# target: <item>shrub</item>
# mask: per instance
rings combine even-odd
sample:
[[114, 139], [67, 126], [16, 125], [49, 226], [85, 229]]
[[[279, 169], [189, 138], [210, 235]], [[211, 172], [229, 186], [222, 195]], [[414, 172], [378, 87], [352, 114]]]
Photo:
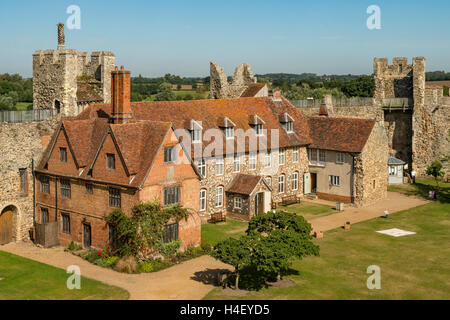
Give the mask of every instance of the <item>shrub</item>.
[[98, 252], [94, 250], [90, 249], [90, 250], [86, 252], [79, 256], [82, 258], [90, 262], [90, 263], [94, 263], [94, 261], [98, 259]]
[[77, 251], [82, 250], [82, 247], [76, 244], [72, 241], [68, 248], [68, 250], [73, 251]]
[[115, 267], [115, 270], [120, 272], [127, 273], [136, 273], [136, 272], [138, 268], [138, 264], [135, 257], [131, 256], [130, 256], [122, 258], [118, 261]]
[[106, 267], [106, 261], [104, 259], [100, 258], [97, 259], [93, 262], [94, 264], [102, 267]]
[[111, 256], [113, 257], [110, 257], [105, 260], [104, 260], [106, 268], [107, 267], [114, 268], [117, 264], [120, 259], [120, 257], [115, 256]]
[[145, 273], [149, 273], [159, 271], [165, 269], [174, 265], [174, 263], [169, 261], [164, 261], [160, 259], [153, 259], [142, 262], [139, 266], [139, 272]]
[[202, 240], [201, 245], [201, 247], [205, 253], [208, 253], [212, 251], [213, 250], [212, 246], [208, 241], [204, 240]]
[[177, 251], [180, 249], [181, 245], [181, 240], [176, 240], [178, 241], [171, 241], [167, 243], [163, 243], [161, 240], [157, 245], [156, 248], [157, 250], [164, 258], [169, 259], [176, 255]]

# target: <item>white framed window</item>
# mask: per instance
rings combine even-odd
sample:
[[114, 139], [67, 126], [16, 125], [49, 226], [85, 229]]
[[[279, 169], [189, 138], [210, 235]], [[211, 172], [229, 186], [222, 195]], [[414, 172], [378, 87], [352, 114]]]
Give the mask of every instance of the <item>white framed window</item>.
[[285, 124], [286, 132], [288, 133], [292, 133], [294, 132], [293, 128], [294, 126], [293, 121], [290, 121]]
[[216, 175], [219, 176], [223, 175], [224, 173], [224, 159], [222, 158], [217, 158], [216, 161]]
[[234, 208], [237, 209], [242, 209], [242, 198], [240, 197], [235, 197], [234, 200]]
[[239, 173], [241, 170], [241, 157], [240, 155], [236, 155], [234, 156], [233, 165], [233, 169], [234, 173]]
[[249, 155], [249, 169], [252, 170], [256, 170], [257, 168], [257, 158], [258, 154], [255, 152], [251, 152]]
[[299, 161], [299, 148], [297, 147], [296, 146], [293, 150], [293, 161], [294, 163], [298, 163]]
[[279, 152], [279, 165], [285, 165], [285, 151], [284, 149], [280, 149]]
[[191, 135], [192, 143], [200, 143], [202, 139], [202, 130], [196, 129], [191, 131]]
[[345, 162], [345, 153], [339, 152], [337, 152], [336, 155], [336, 163], [341, 164]]
[[281, 175], [280, 177], [279, 175], [279, 185], [278, 189], [279, 193], [285, 193], [285, 175]]
[[319, 166], [323, 166], [323, 168], [326, 164], [326, 152], [325, 150], [313, 149], [309, 149], [308, 154], [309, 152], [309, 161], [310, 165]]
[[207, 191], [204, 189], [203, 188], [200, 192], [200, 211], [206, 211], [207, 203]]
[[298, 191], [299, 179], [299, 175], [296, 171], [292, 176], [292, 190], [296, 191], [297, 189]]
[[272, 177], [266, 177], [266, 181], [267, 185], [270, 185], [268, 186], [272, 187]]
[[264, 128], [263, 124], [257, 124], [256, 126], [255, 124], [255, 129], [257, 137], [258, 136], [263, 136], [264, 134]]
[[265, 153], [264, 158], [264, 164], [265, 168], [271, 167], [271, 162], [272, 156], [270, 151], [269, 151]]
[[319, 162], [321, 163], [325, 163], [326, 161], [326, 151], [324, 150], [319, 150]]
[[207, 170], [206, 163], [205, 159], [201, 159], [198, 163], [198, 167], [200, 172], [200, 175], [204, 178], [206, 178], [207, 174]]
[[226, 139], [234, 139], [234, 127], [229, 127], [225, 128], [225, 133]]
[[224, 188], [221, 186], [216, 189], [216, 207], [223, 207], [223, 204]]
[[340, 178], [339, 176], [335, 176], [331, 175], [330, 174], [329, 179], [330, 186], [340, 186]]

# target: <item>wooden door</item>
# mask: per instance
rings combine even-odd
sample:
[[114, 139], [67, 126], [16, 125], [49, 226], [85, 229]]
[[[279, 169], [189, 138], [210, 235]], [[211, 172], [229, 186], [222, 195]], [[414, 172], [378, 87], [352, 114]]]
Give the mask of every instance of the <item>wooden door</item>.
[[259, 193], [256, 195], [255, 204], [256, 204], [255, 209], [256, 215], [263, 214], [264, 212], [264, 193]]
[[304, 194], [310, 194], [312, 190], [311, 187], [311, 175], [310, 173], [306, 173], [304, 176]]
[[6, 209], [0, 216], [0, 245], [8, 244], [8, 243], [12, 242], [13, 234], [13, 211], [9, 209]]
[[315, 173], [311, 173], [311, 190], [313, 194], [317, 193], [317, 174]]
[[91, 226], [87, 224], [84, 224], [83, 226], [84, 230], [83, 235], [84, 235], [83, 239], [83, 243], [85, 248], [90, 248], [91, 246]]

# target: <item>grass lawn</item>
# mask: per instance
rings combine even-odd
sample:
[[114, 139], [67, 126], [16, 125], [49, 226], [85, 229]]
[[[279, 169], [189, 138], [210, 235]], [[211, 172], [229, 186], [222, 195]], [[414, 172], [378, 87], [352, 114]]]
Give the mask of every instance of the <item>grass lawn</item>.
[[[406, 184], [391, 186], [388, 187], [388, 191], [394, 192], [398, 192], [411, 195], [417, 195], [425, 197], [429, 197], [428, 196], [430, 190], [435, 190], [436, 186], [435, 180], [416, 180], [416, 184]], [[438, 193], [438, 198], [443, 201], [450, 202], [450, 183], [445, 183], [441, 181], [439, 183], [440, 189], [440, 193]]]
[[243, 234], [244, 234], [248, 227], [248, 223], [229, 219], [225, 222], [214, 224], [207, 224], [202, 226], [202, 240], [205, 240], [213, 246], [219, 242], [227, 239], [231, 237], [238, 237]]
[[0, 300], [125, 300], [129, 299], [129, 293], [121, 288], [110, 286], [91, 279], [81, 278], [81, 290], [68, 290], [66, 284], [67, 280], [70, 275], [64, 270], [47, 265], [4, 252], [0, 252], [0, 278], [4, 278], [0, 282]]
[[280, 209], [284, 209], [292, 213], [296, 213], [297, 215], [301, 215], [307, 220], [312, 220], [310, 219], [326, 216], [334, 213], [338, 213], [336, 209], [330, 206], [322, 204], [317, 204], [315, 203], [302, 201], [302, 203], [285, 206], [280, 207]]
[[23, 102], [18, 102], [16, 105], [17, 110], [27, 110], [27, 108], [31, 105], [33, 105], [33, 103]]
[[[380, 218], [352, 225], [351, 231], [336, 229], [325, 233], [325, 239], [314, 240], [321, 248], [321, 257], [309, 257], [301, 261], [295, 261], [292, 272], [287, 278], [294, 280], [298, 285], [288, 288], [265, 288], [258, 292], [253, 292], [242, 298], [223, 295], [221, 288], [215, 288], [204, 299], [295, 299], [299, 300], [318, 299], [450, 299], [450, 200], [445, 196], [450, 190], [450, 184], [445, 184], [441, 200], [422, 206], [393, 214], [388, 219]], [[372, 265], [381, 267], [381, 290], [367, 290], [366, 282], [368, 277], [367, 268]], [[416, 232], [416, 235], [395, 238], [375, 232], [395, 228]], [[422, 195], [426, 187], [432, 185], [433, 181], [420, 182], [415, 191]], [[209, 230], [216, 238], [223, 237], [216, 234], [221, 231], [216, 228], [216, 233]], [[407, 185], [408, 192], [413, 192]]]

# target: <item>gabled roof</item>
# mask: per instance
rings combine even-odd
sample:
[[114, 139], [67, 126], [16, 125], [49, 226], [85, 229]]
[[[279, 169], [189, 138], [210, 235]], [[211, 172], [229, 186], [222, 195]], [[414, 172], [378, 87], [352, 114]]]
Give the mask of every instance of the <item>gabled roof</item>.
[[241, 97], [254, 97], [267, 85], [263, 83], [256, 83], [248, 86], [248, 88], [242, 93]]
[[[240, 129], [254, 136], [258, 141], [267, 140], [267, 147], [271, 149], [271, 129], [279, 129], [279, 147], [283, 148], [297, 146], [305, 146], [311, 142], [307, 118], [294, 106], [288, 100], [274, 101], [269, 97], [261, 97], [259, 98], [243, 98], [231, 99], [179, 101], [143, 102], [137, 102], [131, 103], [131, 109], [134, 119], [139, 120], [164, 121], [172, 122], [176, 129], [187, 129], [186, 119], [194, 119], [202, 124], [204, 133], [210, 129], [222, 130], [218, 124], [223, 123], [226, 117], [233, 122], [236, 130]], [[93, 104], [82, 112], [77, 119], [85, 119], [110, 116], [112, 112], [111, 104]], [[286, 112], [295, 119], [295, 134], [287, 134], [279, 122], [280, 115]], [[267, 137], [257, 137], [249, 121], [251, 116], [257, 115], [264, 123], [264, 127], [267, 131]], [[223, 156], [227, 151], [226, 145], [234, 141], [227, 140], [223, 134], [223, 150], [214, 150], [211, 156]], [[244, 152], [257, 151], [249, 149], [247, 138]], [[237, 143], [235, 138], [234, 142], [235, 146], [234, 150], [237, 150]], [[202, 143], [202, 151], [208, 143]], [[193, 158], [197, 158], [195, 154], [191, 154]]]
[[375, 125], [376, 121], [374, 120], [347, 118], [321, 117], [310, 117], [309, 120], [310, 130], [310, 134], [313, 141], [309, 148], [329, 150], [345, 152], [356, 153], [362, 152]]
[[405, 162], [404, 161], [397, 158], [391, 156], [388, 161], [388, 165], [403, 165], [407, 163]]
[[229, 186], [226, 191], [230, 193], [245, 195], [251, 195], [261, 181], [262, 180], [267, 189], [271, 191], [271, 188], [267, 184], [264, 178], [261, 176], [242, 174], [237, 174]]

